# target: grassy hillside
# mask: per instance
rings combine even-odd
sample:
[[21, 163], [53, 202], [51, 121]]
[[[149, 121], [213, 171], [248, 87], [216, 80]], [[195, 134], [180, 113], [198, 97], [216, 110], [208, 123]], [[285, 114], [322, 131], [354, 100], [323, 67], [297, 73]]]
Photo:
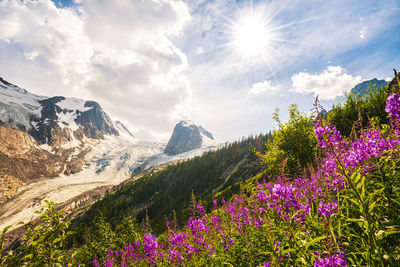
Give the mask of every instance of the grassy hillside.
[[[325, 114], [309, 117], [298, 111], [296, 106], [290, 106], [290, 120], [284, 124], [275, 113], [279, 127], [270, 135], [246, 139], [205, 155], [170, 166], [160, 172], [149, 175], [124, 187], [95, 204], [80, 221], [74, 232], [69, 231], [69, 224], [61, 212], [56, 212], [51, 202], [41, 212], [41, 223], [28, 225], [26, 237], [12, 254], [4, 253], [0, 263], [19, 267], [27, 263], [36, 266], [76, 263], [97, 266], [315, 266], [398, 266], [400, 259], [400, 87], [397, 79], [395, 84], [391, 83], [390, 90], [375, 91], [356, 103], [364, 109], [360, 116], [354, 117], [354, 101], [349, 97], [342, 105], [336, 106], [326, 119]], [[71, 238], [81, 242], [80, 246], [66, 247]], [[386, 115], [376, 112], [378, 119], [369, 116], [383, 107]], [[363, 114], [370, 118], [364, 123]]]
[[211, 199], [216, 192], [226, 184], [252, 177], [262, 170], [253, 150], [261, 151], [265, 149], [264, 144], [272, 135], [261, 135], [256, 137], [251, 137], [227, 145], [215, 151], [208, 152], [203, 155], [168, 166], [162, 171], [146, 175], [142, 178], [127, 185], [94, 204], [79, 222], [78, 230], [86, 233], [90, 232], [92, 221], [100, 212], [106, 221], [114, 228], [126, 219], [135, 218], [139, 222], [143, 222], [147, 213], [154, 231], [160, 233], [165, 230], [166, 216], [170, 219], [174, 210], [179, 223], [184, 224], [189, 217], [189, 206], [192, 193], [199, 199], [206, 201]]

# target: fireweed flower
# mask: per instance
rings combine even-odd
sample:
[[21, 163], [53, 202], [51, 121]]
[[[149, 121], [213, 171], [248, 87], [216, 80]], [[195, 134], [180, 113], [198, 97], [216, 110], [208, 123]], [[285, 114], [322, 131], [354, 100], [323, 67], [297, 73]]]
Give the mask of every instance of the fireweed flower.
[[334, 215], [338, 208], [337, 202], [335, 201], [331, 203], [326, 203], [322, 200], [320, 200], [319, 207], [318, 211], [319, 215], [324, 216], [327, 218], [328, 218], [333, 215]]
[[203, 215], [205, 214], [205, 211], [203, 206], [199, 204], [198, 203], [196, 207], [200, 214]]
[[112, 260], [106, 260], [105, 263], [105, 267], [112, 267], [113, 265], [113, 264]]
[[398, 127], [399, 126], [400, 114], [400, 96], [396, 93], [392, 93], [388, 98], [386, 102], [386, 106], [385, 111], [387, 112], [390, 119], [394, 127]]
[[260, 202], [266, 202], [268, 199], [267, 193], [266, 195], [263, 190], [260, 190], [257, 195], [259, 203]]
[[342, 137], [339, 131], [333, 126], [323, 125], [319, 122], [317, 121], [315, 125], [315, 127], [314, 131], [316, 135], [319, 144], [321, 148], [326, 148], [330, 146], [338, 147], [342, 148], [341, 141], [342, 143]]
[[151, 264], [153, 261], [155, 261], [158, 253], [159, 245], [156, 237], [155, 237], [150, 234], [146, 234], [145, 233], [143, 242], [144, 246], [144, 252], [145, 256], [147, 256]]
[[98, 260], [96, 258], [94, 261], [93, 259], [92, 265], [95, 267], [100, 267], [100, 264]]
[[183, 257], [180, 252], [174, 249], [172, 249], [169, 253], [170, 264], [173, 264], [175, 262], [179, 264], [184, 258]]
[[316, 257], [314, 264], [315, 267], [331, 267], [344, 266], [348, 266], [346, 258], [343, 256], [345, 255], [344, 252], [340, 252], [339, 255], [333, 255], [329, 257], [323, 258]]
[[221, 222], [222, 222], [220, 218], [215, 216], [211, 215], [212, 221], [213, 226], [216, 231], [218, 232], [220, 230], [220, 226]]
[[[383, 156], [398, 157], [400, 146], [400, 96], [396, 93], [389, 97], [386, 104], [386, 110], [394, 128], [384, 134], [374, 129], [367, 129], [363, 131], [353, 140], [349, 141], [342, 138], [338, 130], [334, 127], [317, 122], [315, 126], [315, 132], [319, 145], [324, 148], [326, 153], [319, 168], [308, 177], [290, 179], [290, 183], [285, 179], [278, 178], [276, 182], [264, 182], [256, 186], [255, 191], [251, 196], [236, 197], [228, 203], [222, 199], [223, 208], [219, 209], [214, 213], [206, 217], [204, 207], [200, 205], [195, 206], [200, 218], [190, 218], [184, 230], [180, 232], [170, 232], [166, 239], [166, 244], [158, 243], [157, 238], [151, 235], [145, 234], [142, 241], [135, 241], [132, 246], [128, 246], [119, 252], [107, 251], [107, 261], [103, 262], [107, 266], [119, 266], [133, 265], [140, 262], [150, 265], [157, 265], [161, 259], [161, 263], [193, 265], [188, 261], [198, 257], [212, 257], [218, 247], [223, 251], [229, 251], [230, 247], [243, 241], [252, 242], [244, 236], [249, 228], [251, 231], [271, 229], [280, 224], [284, 226], [296, 221], [296, 227], [300, 227], [307, 237], [313, 238], [312, 233], [305, 222], [308, 214], [316, 210], [323, 219], [328, 219], [338, 211], [338, 202], [328, 200], [346, 185], [343, 169], [349, 174], [356, 170], [360, 169], [364, 175], [378, 167], [378, 160]], [[315, 257], [314, 266], [348, 266], [344, 252], [326, 253], [315, 251], [311, 252]], [[285, 233], [278, 239], [273, 235], [272, 251], [279, 251], [281, 242], [285, 244], [287, 238], [292, 238], [292, 234]], [[96, 258], [92, 263], [94, 267], [101, 267]], [[230, 233], [235, 232], [239, 235], [232, 239]], [[263, 262], [264, 266], [270, 266], [270, 262]], [[279, 220], [272, 221], [270, 214]], [[279, 257], [281, 261], [290, 256]], [[217, 208], [217, 202], [213, 200], [213, 205]]]
[[188, 223], [187, 222], [187, 227], [191, 230], [193, 235], [196, 235], [204, 231], [208, 231], [208, 227], [204, 224], [203, 220], [199, 219], [196, 219], [192, 217], [190, 217]]

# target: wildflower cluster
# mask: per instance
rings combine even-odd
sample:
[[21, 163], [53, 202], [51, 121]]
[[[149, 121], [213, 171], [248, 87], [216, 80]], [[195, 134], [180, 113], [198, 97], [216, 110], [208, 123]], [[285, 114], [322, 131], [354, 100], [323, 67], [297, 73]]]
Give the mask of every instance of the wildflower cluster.
[[388, 97], [385, 110], [388, 114], [393, 126], [397, 127], [399, 126], [400, 116], [400, 97], [397, 93], [393, 93]]
[[[382, 131], [378, 128], [365, 129], [353, 140], [344, 139], [336, 128], [323, 121], [315, 123], [315, 133], [324, 156], [319, 167], [307, 177], [275, 177], [254, 187], [252, 193], [238, 195], [228, 202], [223, 202], [220, 206], [214, 199], [212, 211], [207, 215], [202, 205], [196, 205], [199, 215], [191, 217], [184, 228], [179, 231], [169, 229], [167, 233], [158, 239], [150, 234], [146, 234], [132, 246], [128, 246], [119, 252], [109, 252], [105, 266], [170, 265], [227, 265], [240, 266], [252, 264], [260, 266], [276, 266], [280, 264], [299, 266], [311, 263], [316, 266], [387, 265], [393, 262], [399, 255], [391, 249], [398, 241], [397, 225], [388, 225], [392, 215], [388, 207], [394, 203], [390, 198], [399, 198], [390, 190], [386, 190], [385, 183], [399, 173], [400, 137], [396, 128], [400, 119], [400, 98], [394, 93], [388, 98], [386, 109], [392, 121], [392, 128]], [[386, 238], [395, 234], [395, 243], [391, 244]], [[100, 266], [95, 259], [92, 265]]]

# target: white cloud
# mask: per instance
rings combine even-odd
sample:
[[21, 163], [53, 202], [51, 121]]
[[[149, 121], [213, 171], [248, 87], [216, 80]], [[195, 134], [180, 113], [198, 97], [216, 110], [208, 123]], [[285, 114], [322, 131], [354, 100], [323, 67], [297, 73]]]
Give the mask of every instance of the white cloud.
[[77, 76], [86, 74], [89, 68], [89, 62], [93, 52], [90, 41], [84, 33], [83, 24], [80, 18], [70, 9], [59, 9], [50, 1], [4, 1], [0, 3], [0, 40], [7, 42], [11, 46], [22, 51], [27, 60], [33, 60], [40, 55], [49, 63], [55, 66], [67, 84], [73, 80], [76, 80]]
[[328, 66], [322, 73], [318, 74], [310, 74], [302, 72], [292, 75], [292, 87], [291, 91], [298, 92], [304, 94], [314, 93], [315, 96], [319, 95], [320, 99], [324, 99], [326, 100], [333, 99], [338, 96], [340, 96], [352, 88], [357, 84], [361, 82], [361, 76], [354, 76], [347, 74], [345, 69], [340, 66]]
[[266, 93], [270, 94], [279, 91], [279, 88], [275, 86], [273, 86], [271, 81], [269, 80], [264, 80], [266, 81], [256, 83], [251, 86], [253, 87], [249, 90], [249, 94], [260, 95], [258, 94]]
[[105, 1], [90, 0], [74, 2], [80, 4], [72, 8], [58, 8], [49, 0], [37, 1], [0, 1], [0, 62], [8, 67], [0, 73], [6, 79], [32, 90], [39, 89], [34, 92], [50, 96], [55, 95], [77, 96], [97, 100], [113, 118], [123, 120], [137, 135], [148, 136], [164, 136], [169, 133], [173, 121], [185, 116], [190, 111], [192, 94], [190, 85], [183, 73], [187, 67], [186, 55], [175, 45], [172, 39], [179, 37], [185, 25], [190, 19], [189, 7], [181, 0]]
[[368, 31], [367, 27], [363, 26], [364, 27], [360, 30], [359, 35], [361, 39], [365, 39], [367, 34], [367, 29]]

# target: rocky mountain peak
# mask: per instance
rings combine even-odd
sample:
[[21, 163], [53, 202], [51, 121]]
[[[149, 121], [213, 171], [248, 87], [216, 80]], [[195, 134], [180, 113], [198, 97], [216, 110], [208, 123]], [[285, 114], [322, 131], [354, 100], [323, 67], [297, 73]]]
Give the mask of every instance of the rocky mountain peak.
[[216, 145], [212, 134], [205, 129], [201, 126], [198, 126], [193, 122], [189, 120], [184, 120], [186, 121], [181, 121], [175, 126], [172, 134], [169, 140], [164, 152], [168, 155], [176, 155], [182, 153], [199, 148], [211, 146]]
[[68, 98], [61, 96], [48, 97], [35, 95], [19, 87], [0, 78], [0, 125], [2, 125], [27, 132], [40, 144], [48, 144], [52, 146], [60, 146], [71, 141], [77, 140], [82, 141], [84, 137], [97, 139], [101, 139], [106, 135], [118, 135], [118, 131], [114, 126], [112, 121], [97, 102], [91, 101], [87, 101], [77, 98]]

